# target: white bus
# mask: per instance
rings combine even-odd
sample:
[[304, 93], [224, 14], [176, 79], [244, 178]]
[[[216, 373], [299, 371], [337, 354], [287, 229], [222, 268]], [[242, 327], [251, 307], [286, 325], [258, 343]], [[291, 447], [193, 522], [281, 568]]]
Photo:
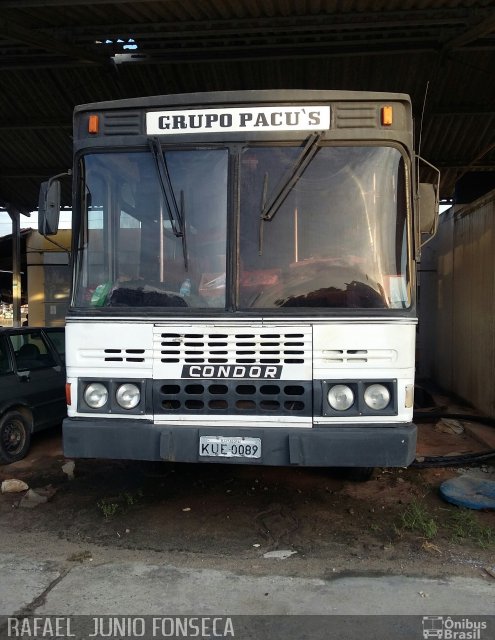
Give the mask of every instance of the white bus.
[[[68, 414], [63, 426], [64, 454], [74, 457], [337, 467], [407, 466], [415, 456], [416, 428], [412, 421], [415, 361], [415, 266], [422, 238], [434, 232], [438, 207], [438, 185], [418, 184], [410, 98], [403, 94], [325, 91], [246, 91], [159, 96], [77, 106], [74, 116], [73, 215], [73, 281], [71, 303], [66, 322]], [[56, 232], [60, 185], [57, 177], [42, 185], [40, 229], [45, 235]]]

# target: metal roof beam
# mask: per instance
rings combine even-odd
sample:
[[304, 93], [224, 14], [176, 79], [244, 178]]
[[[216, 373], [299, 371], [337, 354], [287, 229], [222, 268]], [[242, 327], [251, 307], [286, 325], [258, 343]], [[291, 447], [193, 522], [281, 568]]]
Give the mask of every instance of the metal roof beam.
[[44, 178], [48, 178], [67, 170], [67, 166], [54, 168], [38, 166], [34, 168], [24, 168], [0, 167], [0, 183], [5, 179], [12, 180], [16, 179], [37, 178], [35, 179]]
[[34, 121], [27, 119], [24, 121], [0, 121], [0, 131], [5, 131], [22, 129], [23, 130], [46, 129], [68, 129], [72, 128], [72, 113], [65, 119], [59, 118]]
[[471, 28], [448, 41], [443, 44], [443, 49], [446, 50], [458, 49], [495, 31], [495, 16], [491, 10], [491, 14], [480, 22]]
[[84, 49], [53, 38], [50, 33], [43, 33], [25, 28], [9, 20], [0, 17], [0, 28], [3, 39], [8, 38], [38, 47], [43, 50], [50, 51], [75, 59], [100, 65], [108, 64], [111, 62], [110, 58], [105, 58]]
[[[132, 4], [149, 3], [151, 0], [2, 0], [2, 8], [14, 8], [16, 9], [44, 7], [70, 7], [98, 5], [127, 4]], [[172, 0], [159, 0], [163, 3]]]
[[442, 160], [432, 158], [431, 163], [439, 169], [451, 169], [469, 171], [474, 171], [495, 172], [495, 161], [491, 162], [485, 162], [478, 164], [473, 164], [473, 162], [469, 160], [452, 160], [448, 159]]
[[[226, 63], [271, 60], [293, 60], [297, 50], [297, 59], [322, 59], [334, 57], [344, 57], [411, 54], [436, 53], [433, 43], [419, 43], [414, 47], [406, 47], [403, 39], [393, 44], [384, 42], [373, 49], [369, 43], [363, 42], [361, 47], [336, 49], [331, 47], [323, 48], [321, 43], [294, 46], [285, 45], [278, 47], [254, 48], [247, 46], [240, 48], [230, 48], [226, 49], [219, 47], [190, 49], [183, 51], [176, 49], [165, 51], [161, 50], [141, 51], [118, 54], [114, 61], [117, 66], [124, 64], [174, 65], [186, 63], [207, 64], [220, 61]], [[69, 62], [65, 60], [41, 59], [33, 57], [32, 62], [27, 60], [23, 63], [13, 59], [0, 61], [0, 71], [70, 68], [88, 66], [81, 61]]]
[[[252, 17], [221, 20], [206, 20], [177, 22], [108, 24], [56, 27], [47, 32], [24, 28], [12, 22], [0, 19], [0, 26], [5, 25], [3, 34], [42, 49], [64, 55], [63, 59], [12, 50], [10, 55], [3, 56], [0, 68], [7, 69], [59, 67], [109, 63], [119, 53], [119, 64], [146, 61], [153, 64], [156, 58], [161, 64], [192, 61], [211, 62], [222, 57], [229, 61], [291, 57], [291, 50], [302, 48], [304, 57], [404, 52], [439, 52], [439, 33], [446, 39], [452, 34], [461, 34], [446, 42], [453, 43], [470, 33], [470, 42], [476, 39], [476, 34], [489, 30], [493, 15], [492, 11], [480, 9], [476, 15], [483, 17], [482, 25], [462, 33], [469, 25], [470, 12], [463, 8], [442, 10], [406, 10], [382, 13], [339, 13], [303, 16]], [[95, 40], [132, 38], [137, 42], [139, 48], [133, 56], [114, 44], [98, 46], [103, 55], [93, 52]], [[73, 6], [78, 0], [60, 0], [49, 6]], [[469, 48], [493, 49], [495, 45], [487, 41]], [[77, 45], [68, 45], [68, 39], [79, 41]], [[20, 7], [17, 0], [12, 6]], [[46, 7], [46, 0], [40, 4]]]
[[462, 105], [449, 104], [445, 105], [441, 105], [433, 106], [428, 112], [428, 116], [456, 116], [460, 115], [473, 116], [481, 116], [485, 117], [490, 116], [495, 116], [495, 109], [493, 106], [481, 105]]
[[[439, 28], [444, 27], [457, 31], [468, 27], [470, 14], [465, 9], [454, 8], [440, 11], [429, 9], [408, 11], [404, 10], [381, 13], [371, 12], [354, 13], [350, 12], [312, 15], [234, 18], [219, 20], [208, 19], [195, 21], [149, 22], [136, 22], [82, 25], [68, 25], [54, 28], [53, 33], [67, 34], [66, 37], [85, 37], [90, 39], [106, 37], [110, 38], [127, 37], [147, 39], [162, 39], [192, 38], [197, 41], [201, 38], [210, 39], [216, 36], [234, 35], [238, 38], [247, 37], [250, 42], [256, 36], [263, 35], [268, 39], [279, 33], [290, 35], [316, 32], [321, 36], [331, 32], [337, 34], [350, 31], [363, 32], [365, 36], [372, 30], [379, 30], [382, 37], [387, 29], [400, 29], [401, 33], [408, 30], [418, 29], [423, 33], [430, 30], [432, 37], [438, 38]], [[491, 10], [481, 10], [476, 14], [489, 19], [492, 14]]]
[[171, 37], [176, 38], [186, 36], [197, 38], [201, 36], [208, 37], [229, 34], [255, 36], [261, 32], [272, 38], [278, 31], [287, 33], [313, 31], [326, 32], [331, 31], [338, 32], [351, 30], [366, 31], [373, 29], [399, 28], [403, 30], [410, 27], [424, 30], [430, 28], [435, 29], [435, 34], [439, 35], [437, 29], [442, 26], [455, 27], [466, 27], [469, 15], [464, 9], [440, 12], [431, 10], [409, 11], [394, 11], [381, 14], [367, 12], [355, 13], [331, 13], [314, 15], [235, 18], [216, 20], [209, 19], [194, 21], [160, 22], [147, 23], [135, 22], [74, 26], [70, 28], [73, 35], [87, 35], [93, 36], [103, 33], [109, 37], [155, 37], [162, 38]]
[[[483, 170], [484, 171], [488, 171], [492, 170], [495, 171], [495, 161], [492, 163], [489, 159], [484, 161], [482, 164], [481, 160], [483, 159], [490, 153], [495, 149], [495, 142], [491, 142], [480, 150], [472, 160], [467, 164], [461, 168], [462, 172], [458, 177], [458, 180], [467, 173], [470, 172]], [[481, 170], [480, 167], [485, 167]], [[491, 170], [490, 167], [494, 167]]]

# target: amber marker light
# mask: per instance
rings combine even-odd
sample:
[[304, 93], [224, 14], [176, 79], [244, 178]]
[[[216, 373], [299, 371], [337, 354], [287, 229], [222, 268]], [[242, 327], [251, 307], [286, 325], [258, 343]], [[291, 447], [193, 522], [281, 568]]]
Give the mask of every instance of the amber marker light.
[[89, 116], [88, 125], [88, 132], [91, 134], [97, 134], [99, 131], [99, 119], [98, 115], [94, 114], [93, 114]]
[[71, 383], [66, 383], [65, 387], [66, 403], [69, 407], [71, 404]]
[[391, 126], [393, 123], [393, 107], [391, 106], [383, 106], [381, 109], [381, 124], [384, 126]]

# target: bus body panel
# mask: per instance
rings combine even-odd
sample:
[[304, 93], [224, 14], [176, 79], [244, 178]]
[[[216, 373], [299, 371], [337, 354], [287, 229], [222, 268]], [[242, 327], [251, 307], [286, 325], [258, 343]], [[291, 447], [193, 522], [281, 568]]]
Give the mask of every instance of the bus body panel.
[[[413, 460], [416, 440], [416, 428], [412, 423], [412, 402], [405, 397], [414, 380], [414, 322], [371, 322], [362, 319], [353, 322], [325, 321], [303, 325], [300, 321], [290, 325], [273, 322], [256, 323], [252, 321], [207, 323], [210, 340], [216, 335], [231, 337], [230, 363], [214, 371], [212, 365], [206, 365], [206, 374], [226, 374], [222, 377], [180, 377], [186, 358], [180, 347], [192, 330], [199, 337], [205, 321], [190, 324], [147, 321], [92, 322], [71, 320], [67, 326], [67, 375], [73, 391], [67, 419], [64, 423], [64, 452], [70, 457], [133, 458], [139, 459], [317, 466], [405, 466]], [[301, 363], [282, 365], [279, 377], [274, 379], [245, 377], [241, 367], [235, 364], [235, 336], [245, 334], [255, 335], [304, 335]], [[346, 421], [325, 411], [324, 391], [331, 383], [361, 381], [365, 384], [380, 383], [385, 379], [394, 382], [396, 410], [387, 415], [364, 414], [347, 416]], [[130, 421], [129, 413], [114, 405], [112, 410], [87, 411], [82, 406], [82, 387], [92, 381], [103, 383], [114, 390], [124, 382], [140, 384], [144, 401]], [[259, 439], [262, 453], [259, 458], [200, 456], [200, 437]], [[307, 411], [281, 413], [288, 396], [280, 399], [286, 386], [295, 387], [295, 402], [308, 401]], [[170, 349], [177, 349], [179, 362], [163, 362], [163, 335], [176, 335]], [[263, 402], [278, 402], [276, 410], [262, 411]], [[206, 408], [209, 402], [224, 402], [220, 411]], [[255, 413], [242, 402], [258, 403]], [[163, 387], [172, 387], [170, 396], [162, 393]], [[215, 395], [214, 387], [221, 387], [221, 396]], [[248, 390], [247, 401], [238, 394]], [[159, 408], [169, 402], [170, 410]], [[267, 388], [276, 394], [263, 394]], [[199, 410], [190, 409], [200, 402]]]
[[371, 425], [353, 426], [339, 425], [332, 429], [326, 428], [303, 429], [295, 428], [245, 428], [234, 426], [222, 428], [222, 434], [226, 437], [258, 438], [262, 440], [262, 456], [258, 459], [233, 457], [201, 457], [200, 452], [200, 436], [218, 436], [219, 427], [185, 426], [181, 424], [165, 426], [129, 420], [97, 419], [64, 419], [63, 426], [64, 455], [68, 457], [147, 460], [152, 461], [252, 464], [275, 466], [370, 467], [378, 466], [395, 467], [408, 466], [415, 458], [417, 429], [414, 424], [392, 424], [384, 426]]

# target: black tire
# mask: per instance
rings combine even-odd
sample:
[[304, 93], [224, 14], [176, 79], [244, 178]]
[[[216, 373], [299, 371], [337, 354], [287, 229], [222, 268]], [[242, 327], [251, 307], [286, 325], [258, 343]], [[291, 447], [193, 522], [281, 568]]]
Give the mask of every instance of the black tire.
[[18, 461], [25, 457], [29, 449], [31, 437], [31, 431], [29, 423], [23, 415], [17, 411], [8, 411], [0, 420], [0, 464], [9, 464]]
[[346, 469], [346, 479], [355, 482], [365, 482], [371, 479], [374, 471], [374, 467], [353, 467]]

